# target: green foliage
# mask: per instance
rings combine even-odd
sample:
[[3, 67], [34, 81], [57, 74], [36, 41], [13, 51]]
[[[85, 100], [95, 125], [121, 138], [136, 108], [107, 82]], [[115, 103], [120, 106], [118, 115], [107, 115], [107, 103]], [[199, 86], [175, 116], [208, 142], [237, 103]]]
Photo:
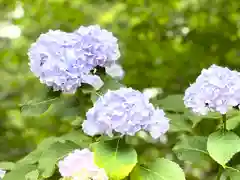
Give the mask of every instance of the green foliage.
[[35, 171], [36, 167], [36, 165], [21, 165], [23, 166], [19, 166], [15, 168], [9, 173], [8, 173], [4, 176], [4, 180], [11, 180], [15, 179], [22, 180], [26, 180], [26, 175], [29, 175], [27, 174], [33, 171]]
[[228, 119], [227, 122], [227, 130], [232, 130], [238, 127], [240, 123], [240, 115], [236, 115], [238, 116], [233, 116], [233, 117]]
[[61, 141], [61, 142], [70, 141], [78, 145], [79, 147], [84, 148], [90, 146], [88, 145], [92, 143], [92, 139], [88, 136], [84, 135], [80, 130], [77, 131], [75, 130], [70, 132], [66, 134], [64, 134], [64, 135], [60, 137]]
[[122, 179], [129, 175], [129, 174], [137, 163], [137, 154], [134, 148], [130, 147], [130, 146], [125, 144], [123, 140], [119, 139], [114, 139], [116, 140], [112, 140], [103, 142], [98, 142], [92, 146], [95, 158], [96, 164], [100, 167], [105, 169], [110, 178], [117, 179]]
[[240, 151], [240, 137], [238, 137], [235, 133], [231, 132], [228, 132], [224, 133], [220, 131], [219, 131], [212, 133], [208, 138], [207, 145], [207, 149], [210, 155], [213, 159], [224, 167], [225, 167], [226, 164], [233, 156], [234, 155]]
[[210, 160], [210, 158], [207, 149], [207, 139], [206, 137], [196, 136], [187, 136], [189, 137], [185, 137], [179, 142], [174, 146], [173, 151], [175, 152], [179, 159], [193, 163], [201, 165], [201, 163], [203, 163]]
[[184, 115], [180, 114], [167, 114], [167, 116], [170, 120], [170, 132], [177, 132], [181, 131], [190, 132], [192, 131], [191, 124], [189, 124], [189, 123], [186, 119]]
[[172, 96], [167, 96], [167, 97], [158, 101], [158, 105], [160, 106], [166, 111], [180, 112], [184, 112], [186, 108], [185, 107], [183, 103], [183, 95], [170, 95]]
[[27, 179], [25, 180], [38, 180], [39, 175], [39, 171], [38, 170], [34, 170], [26, 174], [25, 178]]
[[10, 170], [14, 169], [15, 165], [15, 163], [11, 162], [0, 162], [0, 169], [9, 170]]
[[57, 142], [53, 144], [46, 150], [44, 150], [44, 151], [41, 155], [38, 162], [38, 168], [42, 173], [42, 177], [45, 178], [51, 177], [54, 173], [55, 167], [59, 159], [64, 157], [65, 155], [78, 148], [78, 146], [77, 145], [70, 142], [60, 143], [62, 142]]
[[[51, 177], [55, 173], [55, 169], [57, 166], [58, 161], [62, 159], [66, 155], [72, 151], [81, 147], [87, 146], [92, 142], [89, 138], [81, 133], [76, 131], [73, 131], [69, 133], [60, 137], [51, 137], [46, 139], [39, 144], [37, 148], [25, 157], [17, 162], [15, 165], [9, 162], [1, 162], [0, 166], [7, 170], [11, 170], [4, 178], [11, 178], [19, 176], [19, 177], [24, 178], [31, 180], [39, 179], [37, 178], [40, 177], [45, 179]], [[21, 170], [23, 170], [26, 176], [23, 177]]]
[[140, 165], [136, 166], [131, 174], [131, 180], [143, 180], [147, 179], [152, 180], [171, 180], [176, 179], [181, 180], [185, 180], [185, 176], [184, 173], [180, 167], [175, 163], [169, 160], [163, 158], [159, 158], [154, 161], [154, 162], [144, 165]]
[[240, 177], [240, 171], [237, 169], [232, 168], [228, 168], [226, 172], [226, 174], [229, 178], [231, 180], [238, 180]]
[[57, 142], [57, 138], [53, 137], [48, 137], [50, 138], [45, 139], [39, 144], [37, 148], [22, 159], [17, 162], [17, 164], [21, 164], [19, 165], [26, 164], [34, 164], [38, 161], [41, 156], [41, 155], [45, 149], [47, 149], [53, 144], [56, 142]]
[[56, 98], [52, 99], [49, 99], [44, 101], [38, 102], [32, 102], [34, 101], [29, 102], [26, 104], [21, 105], [21, 109], [20, 110], [23, 116], [38, 116], [42, 114], [47, 111], [52, 102], [56, 101], [58, 99]]

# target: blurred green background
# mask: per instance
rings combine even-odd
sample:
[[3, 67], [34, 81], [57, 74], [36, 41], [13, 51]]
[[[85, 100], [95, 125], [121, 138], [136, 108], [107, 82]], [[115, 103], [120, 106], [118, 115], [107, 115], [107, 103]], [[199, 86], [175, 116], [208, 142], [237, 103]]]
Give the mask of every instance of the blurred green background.
[[[202, 69], [207, 67], [214, 63], [240, 70], [240, 40], [240, 0], [234, 0], [117, 0], [23, 0], [19, 1], [11, 0], [0, 0], [0, 74], [1, 78], [0, 85], [0, 161], [15, 161], [32, 151], [43, 138], [53, 135], [59, 135], [70, 130], [74, 117], [55, 113], [39, 117], [25, 117], [20, 114], [20, 104], [27, 102], [36, 97], [40, 97], [45, 88], [29, 70], [27, 53], [30, 44], [34, 42], [39, 35], [51, 29], [59, 29], [70, 32], [82, 25], [98, 24], [112, 32], [118, 37], [121, 49], [121, 62], [126, 74], [123, 83], [136, 89], [142, 90], [146, 88], [161, 88], [164, 95], [175, 94], [181, 94], [198, 75]], [[176, 137], [184, 133], [187, 127], [184, 126]], [[177, 142], [173, 140], [170, 145]], [[191, 179], [197, 179], [198, 175]], [[195, 171], [189, 170], [192, 174]]]

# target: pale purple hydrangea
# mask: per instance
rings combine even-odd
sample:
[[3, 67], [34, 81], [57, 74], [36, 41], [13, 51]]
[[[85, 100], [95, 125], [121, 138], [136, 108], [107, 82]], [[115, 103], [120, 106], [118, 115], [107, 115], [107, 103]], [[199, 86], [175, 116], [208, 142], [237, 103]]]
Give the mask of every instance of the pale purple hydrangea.
[[41, 82], [53, 88], [54, 92], [58, 90], [69, 93], [74, 93], [82, 83], [86, 83], [92, 85], [95, 89], [99, 89], [104, 84], [100, 77], [92, 73], [97, 66], [106, 67], [110, 67], [115, 64], [120, 55], [117, 40], [111, 33], [101, 28], [97, 25], [85, 27], [81, 26], [79, 29], [72, 33], [68, 33], [57, 30], [51, 30], [44, 34], [41, 34], [37, 41], [31, 45], [28, 53], [30, 60], [29, 64], [32, 72], [39, 78]]
[[63, 160], [59, 161], [59, 171], [62, 177], [73, 180], [87, 180], [91, 179], [92, 180], [108, 180], [108, 177], [104, 169], [98, 167], [94, 162], [94, 154], [88, 149], [77, 150], [79, 149], [75, 150], [71, 153], [66, 156]]
[[153, 138], [159, 138], [162, 134], [166, 133], [169, 128], [169, 120], [165, 116], [164, 110], [159, 109], [155, 109], [153, 105], [149, 101], [149, 99], [140, 92], [131, 88], [122, 88], [114, 91], [110, 90], [103, 96], [98, 98], [93, 107], [88, 111], [86, 115], [86, 119], [83, 123], [83, 129], [86, 134], [93, 136], [99, 134], [105, 134], [112, 137], [114, 132], [120, 133], [122, 135], [128, 135], [132, 136], [141, 130], [144, 130], [150, 133]]
[[201, 115], [206, 115], [210, 111], [216, 111], [222, 114], [227, 114], [225, 113], [231, 108], [239, 105], [240, 101], [240, 73], [236, 71], [233, 71], [225, 67], [220, 67], [216, 65], [212, 65], [207, 69], [203, 69], [201, 73], [196, 80], [196, 82], [190, 85], [190, 87], [186, 89], [184, 99], [185, 106], [189, 108], [194, 112]]

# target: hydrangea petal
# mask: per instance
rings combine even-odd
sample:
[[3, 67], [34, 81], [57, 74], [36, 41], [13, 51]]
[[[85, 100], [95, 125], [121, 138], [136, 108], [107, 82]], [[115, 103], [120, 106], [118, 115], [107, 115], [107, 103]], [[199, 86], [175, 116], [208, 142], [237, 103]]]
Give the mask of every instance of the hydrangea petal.
[[154, 116], [153, 114], [151, 121], [156, 123], [154, 123], [149, 125], [147, 129], [152, 137], [155, 139], [159, 138], [159, 137], [167, 132], [170, 126], [169, 127], [169, 122], [168, 118], [165, 117], [165, 112], [164, 114], [163, 110], [158, 109], [154, 112]]
[[92, 136], [103, 133], [105, 130], [101, 128], [101, 126], [97, 124], [93, 121], [87, 121], [85, 120], [82, 125], [82, 126], [84, 133], [88, 134], [88, 135]]
[[99, 76], [95, 75], [83, 75], [82, 78], [82, 82], [85, 83], [92, 85], [94, 88], [94, 89], [98, 90], [102, 87], [104, 83]]
[[111, 76], [111, 77], [116, 78], [122, 79], [123, 78], [125, 73], [123, 69], [120, 65], [116, 64], [111, 65], [110, 67], [106, 67], [106, 73]]

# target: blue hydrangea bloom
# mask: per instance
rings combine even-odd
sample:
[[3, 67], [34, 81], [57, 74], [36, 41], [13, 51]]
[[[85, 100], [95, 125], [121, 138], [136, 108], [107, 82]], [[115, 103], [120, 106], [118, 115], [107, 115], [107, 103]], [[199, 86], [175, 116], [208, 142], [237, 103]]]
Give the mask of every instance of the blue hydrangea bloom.
[[155, 109], [153, 105], [149, 101], [149, 99], [140, 92], [131, 88], [122, 88], [114, 91], [110, 90], [103, 96], [98, 98], [93, 107], [88, 111], [86, 115], [86, 119], [82, 124], [84, 132], [89, 135], [92, 136], [99, 134], [105, 134], [111, 137], [115, 131], [123, 135], [128, 135], [132, 136], [136, 134], [139, 130], [144, 130], [150, 133], [153, 138], [159, 138], [162, 134], [166, 133], [169, 128], [169, 120], [165, 116], [164, 110], [159, 109]]
[[207, 69], [203, 69], [201, 73], [196, 80], [196, 82], [190, 85], [190, 87], [186, 89], [184, 99], [185, 106], [189, 108], [194, 112], [201, 115], [206, 115], [210, 111], [216, 111], [222, 114], [226, 114], [227, 111], [234, 106], [238, 106], [240, 102], [240, 73], [236, 71], [233, 71], [225, 67], [220, 67], [216, 65], [212, 65]]
[[99, 89], [103, 84], [103, 83], [99, 76], [92, 74], [92, 70], [98, 66], [107, 67], [111, 67], [119, 57], [120, 55], [116, 38], [109, 32], [100, 28], [98, 25], [86, 27], [82, 26], [79, 29], [72, 33], [68, 33], [57, 30], [51, 30], [44, 34], [41, 34], [37, 41], [31, 45], [28, 53], [30, 60], [29, 64], [32, 72], [39, 78], [41, 82], [53, 88], [54, 91], [61, 91], [73, 94], [82, 83], [86, 83], [92, 85], [95, 89]]

